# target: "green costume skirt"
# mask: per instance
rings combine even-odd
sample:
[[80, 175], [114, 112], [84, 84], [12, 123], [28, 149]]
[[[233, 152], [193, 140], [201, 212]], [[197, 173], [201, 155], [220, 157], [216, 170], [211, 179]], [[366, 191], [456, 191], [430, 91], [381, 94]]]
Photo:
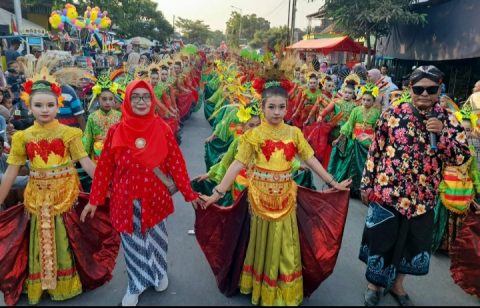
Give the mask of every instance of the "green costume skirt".
[[212, 166], [218, 163], [221, 159], [224, 153], [226, 153], [233, 139], [234, 138], [230, 138], [227, 142], [222, 141], [220, 138], [216, 138], [209, 142], [205, 143], [205, 157], [206, 171], [208, 172]]
[[328, 167], [328, 172], [333, 175], [336, 181], [340, 182], [352, 177], [351, 194], [358, 197], [364, 168], [368, 154], [368, 147], [357, 140], [348, 138], [346, 142], [345, 150], [341, 151], [338, 144], [333, 148]]
[[33, 305], [39, 303], [43, 293], [45, 291], [50, 295], [52, 300], [58, 301], [72, 298], [82, 293], [82, 285], [75, 266], [74, 257], [69, 242], [64, 222], [61, 215], [55, 216], [55, 234], [57, 265], [57, 284], [56, 289], [42, 290], [41, 275], [41, 268], [38, 230], [39, 226], [37, 217], [32, 214], [30, 224], [30, 239], [28, 265], [28, 277], [25, 282], [29, 303]]

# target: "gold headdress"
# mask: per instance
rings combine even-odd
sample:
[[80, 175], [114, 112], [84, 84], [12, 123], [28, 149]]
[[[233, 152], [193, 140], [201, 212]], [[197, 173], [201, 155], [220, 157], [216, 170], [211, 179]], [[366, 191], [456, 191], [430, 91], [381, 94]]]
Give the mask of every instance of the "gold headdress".
[[56, 81], [56, 80], [53, 76], [49, 74], [47, 67], [43, 67], [39, 73], [34, 74], [32, 79], [27, 80], [23, 85], [23, 90], [20, 97], [28, 107], [30, 104], [30, 96], [33, 91], [40, 90], [44, 90], [53, 93], [58, 99], [58, 105], [63, 108], [63, 103], [64, 97], [61, 95], [62, 91], [60, 85]]

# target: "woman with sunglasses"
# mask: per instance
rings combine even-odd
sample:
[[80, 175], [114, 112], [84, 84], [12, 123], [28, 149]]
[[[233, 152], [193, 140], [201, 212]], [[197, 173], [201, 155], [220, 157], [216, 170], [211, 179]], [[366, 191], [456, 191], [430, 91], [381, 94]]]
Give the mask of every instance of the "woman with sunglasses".
[[[383, 287], [388, 292], [403, 306], [413, 305], [404, 288], [405, 275], [427, 275], [429, 268], [434, 220], [434, 210], [438, 185], [442, 179], [442, 169], [444, 165], [461, 165], [469, 159], [470, 154], [464, 131], [459, 122], [450, 119], [445, 109], [440, 106], [439, 99], [443, 74], [435, 66], [423, 66], [416, 69], [410, 77], [412, 103], [395, 106], [385, 111], [377, 123], [374, 139], [369, 151], [361, 187], [362, 201], [369, 204], [359, 257], [367, 265], [366, 276], [369, 283], [365, 295], [365, 305], [372, 306], [378, 305]], [[431, 141], [431, 136], [436, 136], [438, 143]]]

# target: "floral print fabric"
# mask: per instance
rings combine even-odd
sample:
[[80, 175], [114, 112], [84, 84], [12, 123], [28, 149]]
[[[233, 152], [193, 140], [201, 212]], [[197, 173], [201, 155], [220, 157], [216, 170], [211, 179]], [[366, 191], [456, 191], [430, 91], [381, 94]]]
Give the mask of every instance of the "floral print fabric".
[[460, 165], [467, 161], [470, 155], [465, 133], [459, 122], [455, 119], [450, 119], [444, 109], [438, 103], [433, 107], [434, 112], [438, 114], [443, 123], [443, 130], [438, 138], [438, 150], [434, 151], [430, 147], [429, 133], [426, 128], [427, 117], [418, 111], [414, 111], [415, 106], [405, 103], [386, 110], [378, 121], [374, 140], [371, 146], [364, 171], [361, 189], [368, 194], [369, 199], [394, 208], [401, 214], [410, 218], [419, 216], [434, 208], [438, 185], [442, 179], [442, 165]]

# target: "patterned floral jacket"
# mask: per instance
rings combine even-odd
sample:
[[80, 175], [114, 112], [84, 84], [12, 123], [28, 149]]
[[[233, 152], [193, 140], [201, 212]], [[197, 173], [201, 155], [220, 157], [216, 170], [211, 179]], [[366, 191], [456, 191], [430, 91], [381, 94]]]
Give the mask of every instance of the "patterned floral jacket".
[[439, 114], [444, 127], [438, 139], [437, 150], [432, 150], [430, 144], [429, 133], [426, 129], [426, 123], [427, 117], [410, 104], [406, 103], [387, 109], [382, 115], [377, 123], [375, 138], [370, 148], [363, 176], [361, 189], [367, 193], [370, 201], [376, 201], [383, 205], [393, 207], [400, 213], [410, 218], [421, 215], [434, 208], [438, 186], [442, 179], [442, 165], [461, 165], [469, 159], [470, 155], [466, 134], [457, 119], [449, 119], [447, 112], [437, 103], [433, 108], [435, 113]]

